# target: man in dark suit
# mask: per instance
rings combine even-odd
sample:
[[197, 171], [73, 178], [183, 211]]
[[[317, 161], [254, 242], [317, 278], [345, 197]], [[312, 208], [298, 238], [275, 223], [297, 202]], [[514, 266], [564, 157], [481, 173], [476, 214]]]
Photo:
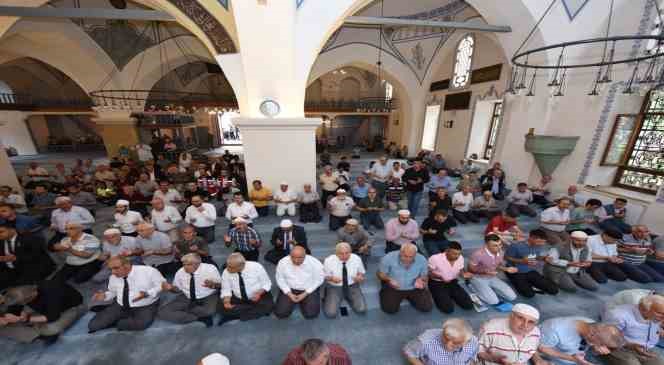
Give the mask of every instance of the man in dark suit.
[[271, 242], [274, 248], [269, 251], [265, 254], [265, 260], [276, 265], [282, 258], [289, 255], [293, 247], [298, 246], [302, 246], [305, 250], [307, 254], [311, 254], [307, 244], [306, 232], [302, 226], [294, 225], [290, 219], [283, 219], [278, 227], [275, 228], [272, 233]]
[[20, 285], [30, 285], [34, 284], [50, 275], [56, 267], [52, 260], [45, 250], [46, 245], [43, 238], [39, 235], [35, 234], [23, 234], [19, 235], [16, 230], [11, 224], [4, 223], [0, 225], [0, 289]]

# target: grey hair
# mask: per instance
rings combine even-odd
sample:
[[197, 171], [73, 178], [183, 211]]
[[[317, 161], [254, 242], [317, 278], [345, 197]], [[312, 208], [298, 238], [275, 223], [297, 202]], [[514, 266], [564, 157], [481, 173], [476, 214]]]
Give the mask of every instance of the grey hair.
[[56, 205], [62, 203], [71, 202], [71, 199], [69, 197], [65, 196], [60, 196], [55, 199], [55, 203]]
[[303, 342], [301, 346], [303, 360], [308, 363], [317, 359], [320, 355], [326, 351], [330, 351], [328, 347], [323, 340], [316, 338], [311, 338], [313, 339], [308, 339]]
[[625, 345], [626, 341], [623, 335], [619, 329], [613, 325], [606, 324], [602, 323], [594, 323], [590, 325], [596, 339], [596, 345], [605, 346], [612, 349], [617, 349], [622, 347]]
[[65, 227], [69, 227], [84, 228], [83, 224], [77, 221], [68, 221], [67, 223], [66, 221]]
[[351, 245], [349, 243], [345, 242], [339, 242], [335, 247], [335, 253], [337, 253], [344, 249], [349, 250], [347, 251], [352, 251]]
[[417, 246], [411, 243], [405, 243], [401, 245], [400, 252], [404, 252], [408, 250], [415, 250], [413, 251], [417, 252]]
[[138, 225], [139, 229], [141, 228], [139, 227], [149, 228], [155, 229], [153, 228], [155, 228], [153, 224], [147, 222], [143, 222]]
[[472, 327], [465, 320], [458, 318], [452, 318], [444, 322], [442, 327], [443, 335], [455, 339], [463, 339], [464, 343], [466, 343], [472, 338], [473, 332]]
[[643, 307], [646, 311], [649, 311], [652, 307], [652, 306], [657, 304], [660, 305], [664, 305], [664, 296], [656, 294], [651, 294], [644, 297], [639, 301], [639, 305]]
[[200, 264], [201, 262], [201, 257], [196, 253], [188, 253], [181, 258], [181, 262], [183, 263], [190, 264]]
[[236, 252], [229, 255], [226, 260], [227, 265], [232, 267], [236, 267], [245, 265], [246, 261], [246, 260], [242, 254], [238, 252]]

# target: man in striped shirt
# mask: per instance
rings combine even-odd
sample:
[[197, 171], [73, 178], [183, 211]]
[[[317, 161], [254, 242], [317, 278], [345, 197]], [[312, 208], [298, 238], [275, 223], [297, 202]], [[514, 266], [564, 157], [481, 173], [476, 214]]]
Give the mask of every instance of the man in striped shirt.
[[617, 249], [620, 257], [624, 260], [620, 267], [627, 276], [630, 279], [640, 283], [660, 282], [664, 282], [664, 276], [645, 263], [648, 255], [653, 253], [653, 245], [648, 227], [644, 225], [634, 225], [632, 228], [632, 233], [623, 236], [622, 242], [619, 242]]
[[259, 257], [259, 248], [261, 244], [261, 240], [259, 234], [252, 228], [248, 226], [248, 221], [243, 218], [239, 217], [232, 220], [235, 226], [224, 236], [224, 240], [226, 247], [235, 246], [235, 252], [241, 253], [247, 261], [252, 261], [257, 262]]
[[410, 365], [467, 365], [473, 363], [476, 359], [479, 348], [478, 338], [473, 335], [472, 329], [468, 323], [462, 319], [453, 318], [448, 320], [443, 323], [442, 329], [435, 329], [427, 330], [415, 339], [407, 343], [403, 348], [403, 352]]

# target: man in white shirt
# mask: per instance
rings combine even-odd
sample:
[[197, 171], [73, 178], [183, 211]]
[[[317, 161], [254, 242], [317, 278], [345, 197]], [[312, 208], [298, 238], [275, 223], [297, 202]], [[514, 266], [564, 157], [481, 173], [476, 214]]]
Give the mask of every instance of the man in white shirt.
[[152, 148], [147, 144], [141, 143], [136, 145], [134, 149], [135, 149], [139, 161], [144, 162], [148, 161], [154, 158], [152, 151]]
[[331, 231], [335, 231], [344, 226], [347, 220], [352, 218], [350, 213], [355, 206], [355, 203], [352, 198], [348, 197], [344, 189], [338, 189], [336, 192], [336, 196], [328, 201], [327, 205], [329, 213], [329, 228]]
[[150, 221], [155, 226], [156, 230], [168, 234], [172, 242], [175, 242], [179, 240], [178, 225], [183, 219], [178, 209], [172, 206], [166, 206], [161, 198], [153, 198], [151, 202], [153, 210], [150, 213]]
[[137, 265], [132, 265], [128, 258], [120, 256], [110, 258], [107, 264], [112, 273], [108, 286], [108, 290], [104, 292], [96, 292], [92, 299], [97, 302], [108, 301], [115, 298], [115, 302], [96, 314], [88, 324], [89, 333], [112, 327], [116, 327], [119, 331], [139, 331], [148, 328], [153, 322], [159, 307], [159, 295], [162, 289], [162, 284], [166, 281], [159, 271], [149, 266]]
[[473, 195], [471, 191], [471, 186], [468, 184], [464, 184], [461, 191], [455, 193], [452, 198], [453, 214], [454, 218], [460, 223], [465, 224], [469, 222], [478, 223], [480, 218], [471, 210], [474, 199]]
[[50, 228], [56, 232], [47, 245], [51, 247], [55, 244], [60, 242], [66, 235], [65, 225], [69, 222], [76, 222], [81, 224], [86, 232], [92, 233], [90, 229], [91, 225], [95, 223], [95, 219], [87, 209], [73, 205], [69, 197], [62, 196], [55, 199], [55, 203], [58, 208], [51, 213], [51, 224]]
[[387, 156], [381, 156], [378, 162], [375, 163], [369, 171], [369, 174], [371, 178], [371, 184], [377, 191], [378, 195], [380, 199], [384, 199], [387, 186], [388, 180], [392, 172], [390, 167], [387, 162]]
[[172, 285], [165, 281], [162, 285], [162, 290], [179, 293], [174, 300], [160, 308], [158, 315], [160, 319], [180, 324], [184, 324], [199, 321], [209, 327], [213, 325], [213, 316], [217, 310], [218, 296], [218, 288], [221, 283], [221, 277], [216, 266], [210, 264], [202, 263], [199, 254], [190, 253], [183, 256], [181, 260], [183, 266], [176, 272]]
[[54, 245], [53, 248], [56, 252], [62, 252], [65, 256], [65, 264], [60, 271], [56, 274], [56, 278], [64, 282], [73, 277], [74, 282], [79, 284], [88, 281], [100, 270], [102, 262], [97, 259], [101, 253], [101, 245], [98, 239], [90, 234], [83, 232], [83, 226], [77, 222], [71, 222], [66, 224], [67, 235], [61, 242]]
[[136, 228], [139, 224], [143, 222], [143, 218], [139, 212], [129, 210], [129, 201], [120, 199], [116, 203], [115, 213], [114, 216], [115, 222], [113, 226], [119, 229], [123, 235], [135, 237], [137, 234]]
[[127, 236], [123, 236], [120, 230], [116, 228], [109, 228], [103, 232], [102, 248], [102, 252], [98, 259], [103, 263], [102, 268], [91, 280], [95, 283], [104, 283], [111, 277], [111, 272], [105, 262], [110, 258], [116, 256], [121, 256], [129, 258], [132, 263], [137, 264], [141, 264], [142, 262], [141, 258], [142, 250], [137, 243], [135, 237]]
[[0, 187], [0, 202], [13, 206], [17, 213], [24, 214], [29, 212], [27, 208], [26, 203], [22, 195], [13, 193], [13, 189], [9, 186], [4, 186]]
[[195, 227], [198, 236], [203, 238], [210, 244], [215, 241], [215, 222], [217, 218], [216, 208], [211, 204], [203, 201], [203, 198], [199, 195], [194, 195], [191, 199], [192, 205], [187, 208], [185, 212], [185, 222]]
[[244, 321], [256, 319], [270, 314], [274, 306], [273, 297], [270, 291], [272, 286], [271, 280], [262, 265], [256, 262], [246, 261], [244, 257], [241, 253], [232, 253], [226, 260], [227, 265], [221, 277], [221, 297], [223, 301], [221, 308], [221, 313], [223, 317], [219, 324], [219, 326], [228, 321], [237, 319]]
[[507, 209], [513, 212], [517, 215], [523, 214], [527, 215], [534, 218], [537, 214], [535, 210], [529, 207], [529, 204], [533, 202], [533, 196], [532, 192], [528, 189], [528, 185], [523, 182], [517, 184], [517, 189], [512, 191], [507, 197], [508, 206]]
[[31, 162], [29, 165], [28, 169], [26, 170], [26, 174], [30, 181], [41, 181], [46, 180], [49, 178], [49, 174], [47, 170], [40, 166], [35, 162]]
[[345, 299], [356, 313], [362, 314], [366, 312], [367, 308], [365, 299], [360, 287], [360, 284], [364, 281], [366, 272], [361, 258], [357, 255], [352, 253], [351, 245], [345, 242], [341, 242], [336, 245], [335, 254], [325, 258], [324, 265], [325, 278], [327, 284], [325, 288], [324, 313], [328, 318], [335, 318], [338, 312], [340, 303]]
[[229, 204], [227, 208], [225, 217], [230, 221], [229, 229], [233, 228], [233, 221], [237, 218], [242, 218], [249, 223], [246, 223], [251, 227], [253, 227], [253, 219], [256, 219], [258, 217], [258, 213], [255, 207], [252, 203], [244, 201], [243, 196], [241, 192], [237, 192], [233, 194], [233, 203]]
[[159, 182], [159, 189], [154, 192], [153, 198], [159, 198], [163, 201], [166, 206], [172, 206], [177, 208], [179, 204], [184, 202], [184, 200], [178, 191], [170, 186], [170, 182], [164, 180]]
[[322, 263], [312, 256], [306, 255], [305, 249], [300, 246], [295, 246], [289, 255], [280, 260], [277, 266], [275, 278], [280, 289], [274, 311], [275, 315], [279, 318], [286, 318], [291, 315], [296, 305], [299, 304], [303, 316], [307, 319], [312, 319], [317, 317], [320, 312], [320, 292], [319, 287], [323, 284], [325, 276]]
[[617, 244], [623, 237], [622, 233], [616, 230], [607, 230], [600, 234], [588, 237], [587, 244], [592, 254], [592, 263], [589, 269], [590, 276], [600, 284], [605, 284], [610, 279], [617, 281], [625, 281], [627, 276], [620, 267], [624, 260], [618, 255], [617, 248]]
[[298, 199], [296, 192], [290, 190], [287, 182], [281, 182], [280, 186], [280, 190], [273, 194], [274, 200], [276, 204], [276, 215], [280, 217], [286, 214], [293, 217], [296, 213], [296, 203]]
[[548, 243], [553, 246], [554, 246], [571, 241], [569, 235], [566, 231], [566, 227], [570, 221], [570, 212], [569, 208], [571, 204], [570, 198], [563, 197], [558, 200], [557, 205], [546, 209], [541, 212], [540, 221], [541, 224], [540, 228], [546, 233]]

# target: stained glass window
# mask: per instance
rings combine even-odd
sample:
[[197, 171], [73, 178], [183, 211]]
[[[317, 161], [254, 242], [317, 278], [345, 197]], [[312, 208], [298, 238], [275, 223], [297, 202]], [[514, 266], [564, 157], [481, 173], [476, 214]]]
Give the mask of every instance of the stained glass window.
[[487, 139], [483, 155], [484, 160], [491, 160], [492, 155], [495, 151], [495, 146], [500, 126], [501, 117], [502, 113], [503, 102], [495, 102], [491, 118], [489, 133]]
[[451, 86], [456, 89], [465, 87], [469, 84], [471, 73], [472, 62], [475, 46], [475, 39], [472, 34], [468, 34], [457, 45], [456, 57]]

